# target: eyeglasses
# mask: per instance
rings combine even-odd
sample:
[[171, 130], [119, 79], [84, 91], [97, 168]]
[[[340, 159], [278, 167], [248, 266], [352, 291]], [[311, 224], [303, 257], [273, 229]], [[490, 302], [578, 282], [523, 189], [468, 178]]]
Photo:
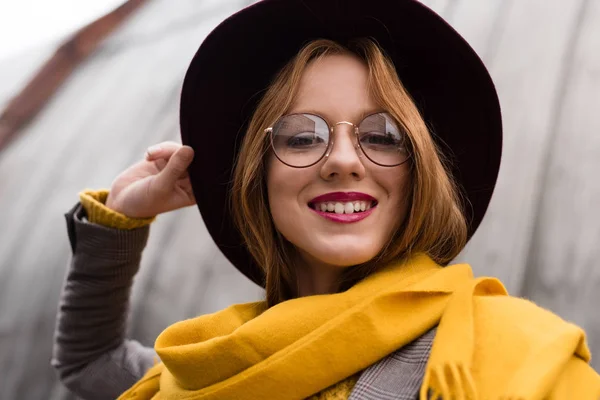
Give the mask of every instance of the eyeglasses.
[[359, 148], [366, 157], [374, 163], [381, 166], [390, 167], [401, 165], [409, 159], [410, 155], [408, 148], [409, 140], [406, 133], [401, 129], [390, 114], [383, 112], [367, 115], [358, 125], [343, 120], [331, 126], [323, 117], [308, 113], [290, 114], [282, 116], [272, 127], [265, 129], [265, 133], [270, 133], [271, 145], [276, 156], [283, 163], [291, 167], [300, 168], [309, 167], [317, 163], [324, 157], [328, 157], [333, 147], [333, 141], [334, 127], [342, 124], [353, 126], [356, 139], [355, 148]]

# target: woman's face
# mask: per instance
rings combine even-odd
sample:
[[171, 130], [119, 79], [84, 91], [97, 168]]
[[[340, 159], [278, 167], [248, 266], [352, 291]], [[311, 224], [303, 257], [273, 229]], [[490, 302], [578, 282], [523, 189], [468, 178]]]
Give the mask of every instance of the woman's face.
[[[396, 167], [385, 167], [374, 164], [362, 154], [361, 150], [355, 147], [356, 139], [352, 126], [342, 123], [334, 128], [334, 145], [330, 153], [315, 165], [305, 168], [293, 168], [279, 161], [271, 151], [268, 162], [267, 183], [270, 209], [276, 229], [297, 248], [301, 263], [316, 272], [323, 268], [336, 270], [368, 261], [379, 252], [399, 226], [406, 214], [410, 181], [408, 162]], [[331, 55], [309, 63], [302, 77], [298, 94], [288, 113], [312, 113], [323, 117], [331, 124], [346, 120], [357, 125], [365, 116], [381, 110], [375, 102], [367, 89], [368, 70], [362, 60], [349, 55]], [[349, 215], [353, 206], [360, 211]]]

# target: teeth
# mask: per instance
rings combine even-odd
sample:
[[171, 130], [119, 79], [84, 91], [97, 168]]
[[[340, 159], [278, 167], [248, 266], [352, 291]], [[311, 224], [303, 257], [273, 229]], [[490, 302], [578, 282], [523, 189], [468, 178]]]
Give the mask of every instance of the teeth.
[[344, 213], [347, 214], [354, 213], [354, 207], [353, 203], [345, 203], [344, 208]]
[[337, 214], [349, 214], [357, 212], [361, 212], [370, 209], [372, 205], [370, 201], [356, 201], [354, 202], [348, 202], [344, 203], [338, 202], [329, 202], [319, 203], [315, 204], [315, 209], [324, 212], [333, 212]]

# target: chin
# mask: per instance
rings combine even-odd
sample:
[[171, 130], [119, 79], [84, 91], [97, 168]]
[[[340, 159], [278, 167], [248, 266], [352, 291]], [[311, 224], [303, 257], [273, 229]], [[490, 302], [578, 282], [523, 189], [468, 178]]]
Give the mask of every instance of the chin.
[[321, 235], [313, 233], [308, 241], [304, 240], [290, 241], [303, 255], [306, 260], [338, 267], [348, 267], [367, 262], [374, 258], [379, 252], [384, 244], [377, 235], [343, 235], [329, 234]]
[[317, 252], [319, 254], [312, 253], [312, 256], [322, 262], [333, 266], [342, 267], [348, 267], [367, 262], [377, 255], [377, 252], [369, 251], [359, 251], [355, 248], [347, 251], [342, 250]]

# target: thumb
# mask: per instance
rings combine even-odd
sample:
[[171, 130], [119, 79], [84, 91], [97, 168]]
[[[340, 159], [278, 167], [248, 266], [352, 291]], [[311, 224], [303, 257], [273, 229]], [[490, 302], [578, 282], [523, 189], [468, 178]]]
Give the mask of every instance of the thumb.
[[159, 189], [164, 190], [169, 190], [173, 189], [177, 181], [182, 178], [182, 176], [186, 174], [187, 169], [194, 157], [194, 152], [192, 148], [188, 146], [182, 146], [172, 155], [163, 170], [158, 175], [156, 178], [156, 182]]

